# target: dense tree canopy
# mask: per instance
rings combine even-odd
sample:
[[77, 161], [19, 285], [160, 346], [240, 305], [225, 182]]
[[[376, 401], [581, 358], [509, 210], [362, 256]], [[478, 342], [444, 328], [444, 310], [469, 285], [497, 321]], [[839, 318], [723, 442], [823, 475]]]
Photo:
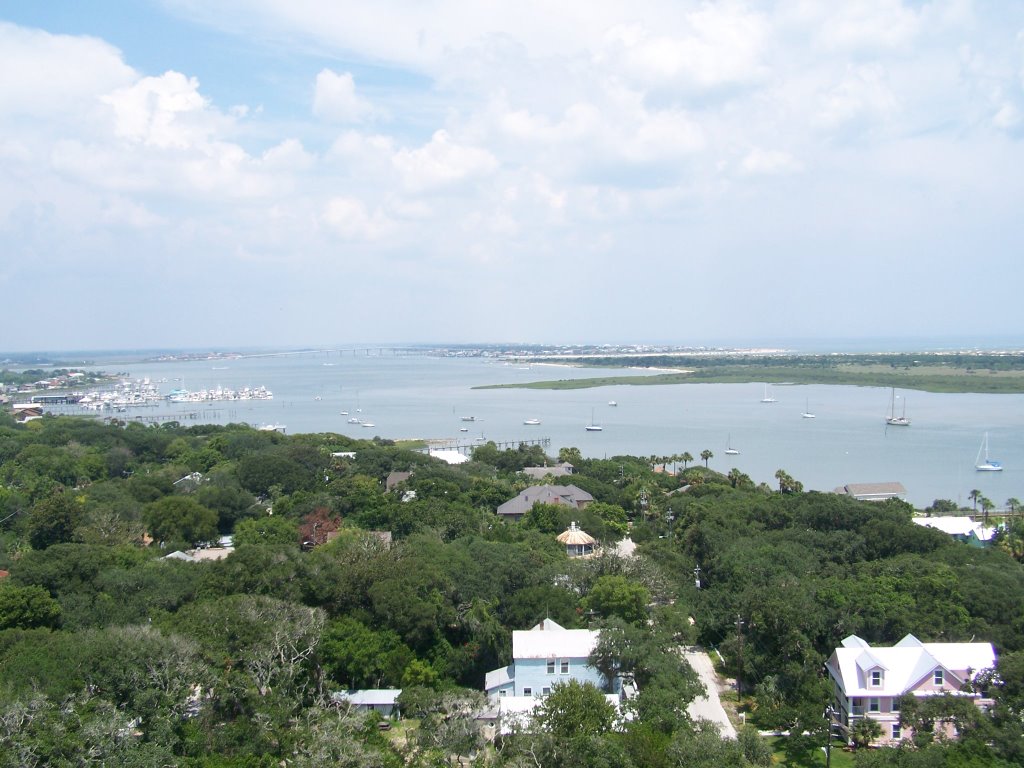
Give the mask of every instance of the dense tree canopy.
[[[286, 436], [237, 425], [189, 427], [106, 424], [64, 417], [48, 417], [24, 426], [0, 419], [0, 568], [9, 572], [0, 592], [0, 764], [71, 764], [86, 759], [126, 765], [275, 766], [282, 764], [433, 765], [461, 756], [502, 765], [644, 766], [767, 765], [771, 754], [753, 730], [731, 743], [690, 722], [686, 706], [703, 688], [677, 649], [695, 642], [717, 649], [758, 726], [818, 734], [827, 691], [820, 670], [831, 649], [852, 632], [873, 643], [892, 643], [909, 632], [924, 640], [991, 639], [999, 653], [999, 668], [984, 681], [996, 703], [989, 714], [963, 708], [963, 701], [929, 701], [903, 710], [922, 735], [917, 751], [873, 750], [856, 759], [863, 765], [1023, 764], [1024, 661], [1024, 570], [1019, 521], [1006, 526], [992, 549], [974, 549], [911, 522], [914, 510], [901, 503], [870, 504], [831, 494], [804, 493], [799, 481], [780, 468], [774, 488], [707, 469], [699, 445], [675, 456], [584, 458], [576, 448], [559, 451], [575, 468], [573, 482], [596, 498], [586, 509], [540, 504], [517, 524], [497, 519], [494, 509], [528, 484], [522, 467], [555, 463], [535, 446], [506, 450], [482, 444], [470, 462], [456, 467], [382, 441], [356, 441], [334, 434]], [[612, 720], [601, 692], [581, 686], [561, 686], [545, 700], [536, 728], [516, 732], [487, 750], [476, 718], [485, 674], [511, 661], [511, 633], [548, 617], [571, 629], [590, 626], [603, 630], [592, 661], [609, 679], [624, 674], [638, 686], [625, 721]], [[404, 739], [390, 739], [367, 718], [330, 699], [338, 689], [401, 686], [421, 724]], [[637, 555], [570, 560], [555, 538], [573, 520], [606, 545], [628, 534], [638, 544]], [[160, 542], [186, 547], [232, 532], [237, 547], [226, 559], [196, 563], [164, 559]], [[927, 738], [932, 722], [956, 718], [964, 737], [957, 745]], [[394, 492], [383, 485], [393, 470], [413, 472]], [[925, 514], [956, 511], [938, 500]]]

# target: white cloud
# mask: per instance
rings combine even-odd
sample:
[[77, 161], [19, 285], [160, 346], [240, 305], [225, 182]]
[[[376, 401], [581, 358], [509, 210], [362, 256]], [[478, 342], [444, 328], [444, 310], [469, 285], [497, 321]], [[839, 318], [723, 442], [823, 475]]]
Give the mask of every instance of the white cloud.
[[774, 150], [766, 150], [755, 147], [748, 152], [741, 162], [740, 167], [741, 172], [747, 175], [770, 175], [794, 172], [800, 170], [801, 166], [792, 155], [786, 152]]
[[151, 228], [167, 222], [164, 218], [153, 213], [143, 205], [122, 196], [112, 196], [101, 203], [100, 221], [105, 225], [121, 225], [141, 229]]
[[158, 77], [146, 77], [129, 86], [115, 90], [101, 99], [114, 110], [116, 135], [127, 140], [164, 149], [184, 149], [203, 145], [215, 134], [222, 119], [207, 108], [209, 103], [199, 92], [199, 84], [196, 78], [190, 78], [178, 72], [169, 71]]
[[486, 150], [454, 142], [446, 130], [437, 130], [427, 144], [417, 149], [400, 151], [395, 154], [393, 163], [402, 176], [405, 187], [414, 190], [422, 190], [446, 186], [492, 173], [498, 166], [496, 158]]
[[40, 117], [88, 111], [94, 104], [95, 95], [124, 85], [136, 79], [134, 71], [124, 63], [119, 53], [113, 46], [94, 38], [51, 34], [40, 30], [24, 28], [0, 21], [0, 48], [4, 62], [0, 69], [0, 120], [17, 115], [30, 115]]
[[295, 139], [286, 139], [279, 144], [269, 149], [263, 153], [260, 164], [263, 170], [277, 173], [286, 172], [299, 172], [313, 169], [317, 159], [305, 150], [301, 142]]
[[862, 119], [886, 119], [897, 106], [897, 100], [889, 86], [887, 73], [880, 64], [869, 64], [848, 68], [841, 82], [820, 96], [817, 122], [828, 128], [838, 128]]
[[897, 49], [910, 45], [919, 32], [921, 21], [919, 15], [900, 0], [849, 0], [833, 3], [822, 3], [811, 0], [804, 0], [800, 7], [805, 17], [818, 31], [818, 39], [824, 47], [848, 51], [857, 50]]
[[369, 102], [357, 95], [354, 78], [351, 73], [337, 73], [325, 68], [317, 75], [312, 112], [317, 116], [333, 122], [349, 123], [362, 121], [374, 115], [374, 108]]
[[333, 230], [347, 240], [377, 240], [391, 230], [391, 224], [381, 211], [370, 212], [361, 200], [351, 197], [334, 197], [327, 202], [321, 219]]
[[685, 15], [684, 23], [675, 27], [653, 29], [637, 23], [613, 27], [607, 34], [606, 49], [598, 53], [598, 60], [607, 59], [610, 69], [621, 71], [627, 78], [648, 88], [662, 86], [667, 83], [686, 84], [702, 88], [749, 82], [763, 77], [766, 71], [762, 58], [768, 31], [765, 21], [759, 14], [752, 13], [737, 5], [725, 3], [713, 5], [703, 5]]

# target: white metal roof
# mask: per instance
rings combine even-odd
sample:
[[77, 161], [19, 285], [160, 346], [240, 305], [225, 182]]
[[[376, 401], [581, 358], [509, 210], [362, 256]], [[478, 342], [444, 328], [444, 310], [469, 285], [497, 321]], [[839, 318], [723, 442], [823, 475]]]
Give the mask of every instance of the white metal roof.
[[513, 659], [587, 658], [597, 644], [600, 634], [598, 630], [590, 630], [580, 629], [570, 630], [562, 628], [553, 622], [546, 621], [531, 630], [523, 631], [513, 631], [512, 644]]
[[[942, 669], [956, 678], [948, 681], [951, 691], [957, 689], [969, 676], [973, 678], [983, 670], [995, 666], [995, 654], [991, 643], [922, 643], [912, 635], [908, 635], [893, 647], [873, 647], [854, 635], [843, 640], [843, 647], [837, 648], [829, 662], [829, 666], [837, 675], [847, 696], [899, 696], [915, 686], [936, 669]], [[882, 669], [882, 686], [870, 687], [870, 672], [874, 669]]]
[[403, 689], [363, 689], [336, 693], [331, 697], [337, 700], [346, 700], [354, 705], [373, 706], [395, 705]]

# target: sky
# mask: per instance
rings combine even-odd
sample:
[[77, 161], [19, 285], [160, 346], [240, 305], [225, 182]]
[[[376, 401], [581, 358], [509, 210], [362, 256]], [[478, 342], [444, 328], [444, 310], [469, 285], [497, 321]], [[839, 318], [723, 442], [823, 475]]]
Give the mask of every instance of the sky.
[[4, 351], [308, 346], [363, 342], [716, 343], [722, 339], [992, 338], [1023, 335], [1021, 301], [1024, 207], [1024, 3], [977, 0], [582, 1], [314, 0], [5, 0], [0, 5], [0, 344]]

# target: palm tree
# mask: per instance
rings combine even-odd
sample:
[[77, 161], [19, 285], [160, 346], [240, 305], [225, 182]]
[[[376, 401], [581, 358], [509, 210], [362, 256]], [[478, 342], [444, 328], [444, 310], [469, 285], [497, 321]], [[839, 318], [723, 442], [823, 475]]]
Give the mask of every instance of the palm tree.
[[787, 482], [788, 474], [784, 470], [780, 468], [776, 472], [774, 476], [778, 481], [779, 485], [779, 491], [784, 492], [787, 486]]
[[700, 455], [701, 459], [705, 462], [705, 466], [707, 469], [708, 465], [709, 459], [713, 457], [713, 452], [708, 449], [704, 449]]
[[684, 471], [687, 469], [688, 463], [693, 461], [694, 457], [688, 452], [684, 452], [680, 457], [680, 459], [684, 464]]
[[1016, 497], [1012, 497], [1007, 499], [1005, 503], [1008, 510], [1011, 516], [1015, 515], [1017, 511], [1021, 506], [1021, 502]]
[[974, 489], [969, 492], [969, 497], [973, 502], [974, 511], [977, 512], [977, 507], [978, 501], [982, 494], [981, 490]]
[[800, 493], [803, 489], [802, 483], [797, 481], [781, 468], [775, 473], [775, 477], [779, 482], [779, 489], [780, 493]]
[[988, 527], [989, 513], [994, 507], [994, 503], [985, 496], [981, 496], [979, 500], [978, 500], [982, 507], [983, 513], [983, 525], [986, 529]]

